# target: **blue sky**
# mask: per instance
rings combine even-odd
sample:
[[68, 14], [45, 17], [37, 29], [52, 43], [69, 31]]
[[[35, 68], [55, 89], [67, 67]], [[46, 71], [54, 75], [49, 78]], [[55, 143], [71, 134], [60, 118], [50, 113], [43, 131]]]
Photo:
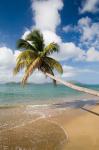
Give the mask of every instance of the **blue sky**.
[[[1, 1], [0, 10], [0, 27], [1, 39], [1, 43], [2, 43], [14, 49], [16, 48], [16, 40], [21, 37], [21, 36], [24, 32], [26, 28], [29, 28], [35, 24], [33, 20], [33, 15], [31, 5], [31, 0], [9, 0], [3, 0]], [[65, 33], [62, 31], [62, 27], [63, 27], [70, 24], [72, 25], [76, 25], [78, 21], [81, 17], [85, 17], [87, 16], [92, 18], [92, 20], [99, 21], [99, 16], [98, 18], [99, 13], [91, 13], [79, 14], [79, 9], [81, 6], [83, 0], [64, 0], [64, 5], [61, 11], [60, 12], [61, 19], [61, 23], [57, 28], [57, 33], [62, 36], [62, 37], [64, 41], [70, 41], [75, 40], [75, 43], [77, 39], [75, 37], [74, 33]]]
[[[11, 76], [3, 75], [11, 72], [11, 70], [15, 64], [15, 60], [19, 52], [16, 48], [16, 43], [17, 39], [22, 38], [34, 28], [40, 29], [44, 36], [45, 43], [47, 44], [53, 41], [57, 42], [60, 46], [60, 53], [57, 55], [53, 55], [52, 57], [56, 58], [62, 63], [64, 70], [63, 78], [67, 80], [75, 80], [86, 83], [95, 83], [93, 84], [99, 83], [99, 43], [99, 0], [63, 0], [65, 1], [59, 0], [20, 0], [1, 0], [0, 9], [0, 52], [1, 56], [0, 61], [0, 67], [2, 72], [0, 76], [0, 82], [9, 82], [15, 80], [19, 81], [21, 77], [20, 78], [20, 74], [16, 79]], [[44, 77], [40, 74], [39, 76], [40, 80]], [[32, 80], [32, 76], [30, 80]], [[45, 78], [44, 81], [45, 83]], [[36, 81], [39, 82], [41, 81]]]
[[16, 40], [21, 37], [21, 36], [23, 33], [25, 29], [25, 27], [29, 27], [31, 26], [33, 22], [32, 20], [31, 3], [29, 0], [13, 0], [15, 1], [11, 0], [10, 1], [8, 0], [3, 0], [1, 1], [0, 10], [0, 32], [2, 36], [1, 37], [1, 42], [10, 47], [11, 48], [15, 49], [16, 45]]

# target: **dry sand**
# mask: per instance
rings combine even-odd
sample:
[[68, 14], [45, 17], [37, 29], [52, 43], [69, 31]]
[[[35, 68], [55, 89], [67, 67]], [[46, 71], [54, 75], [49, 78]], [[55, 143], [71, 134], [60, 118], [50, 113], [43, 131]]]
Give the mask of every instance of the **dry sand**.
[[[99, 116], [97, 116], [88, 112], [84, 111], [80, 109], [73, 109], [67, 108], [69, 109], [65, 109], [56, 114], [55, 116], [46, 118], [42, 118], [27, 124], [11, 129], [10, 129], [0, 132], [0, 150], [99, 150]], [[90, 109], [95, 112], [99, 113], [99, 106], [93, 106], [95, 107], [91, 107], [87, 108]]]
[[[73, 116], [68, 119], [69, 120], [67, 123], [66, 117], [67, 119], [67, 114], [65, 115], [64, 113], [61, 117], [60, 116], [58, 120], [56, 117], [57, 122], [61, 125], [62, 125], [64, 129], [65, 129], [68, 134], [69, 140], [68, 138], [68, 142], [65, 148], [63, 149], [68, 150], [99, 150], [99, 116], [97, 116], [88, 112], [86, 112], [80, 109], [76, 110], [72, 110], [74, 111], [70, 114], [71, 117], [71, 115]], [[88, 108], [91, 110], [95, 112], [99, 113], [99, 106], [95, 106], [94, 108]], [[77, 114], [76, 116], [74, 115]]]

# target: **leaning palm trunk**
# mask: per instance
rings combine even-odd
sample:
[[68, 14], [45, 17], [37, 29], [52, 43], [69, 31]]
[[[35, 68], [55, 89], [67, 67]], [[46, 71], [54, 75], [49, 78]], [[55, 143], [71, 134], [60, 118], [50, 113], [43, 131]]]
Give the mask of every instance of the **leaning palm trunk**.
[[86, 88], [77, 86], [78, 85], [75, 85], [66, 81], [64, 81], [59, 78], [52, 75], [48, 73], [46, 73], [47, 76], [61, 83], [66, 86], [75, 90], [89, 94], [96, 96], [98, 96], [99, 98], [99, 92], [97, 91]]
[[23, 76], [22, 84], [24, 85], [26, 83], [27, 79], [37, 67], [38, 66], [40, 62], [40, 58], [39, 57], [34, 60], [36, 61], [33, 61], [33, 62], [27, 71], [24, 77]]
[[[17, 73], [22, 69], [26, 68], [25, 74], [23, 78], [22, 82], [24, 85], [27, 81], [28, 77], [32, 74], [35, 69], [37, 69], [41, 71], [54, 80], [55, 80], [65, 85], [66, 86], [78, 91], [87, 93], [95, 96], [99, 96], [99, 92], [94, 90], [89, 89], [81, 87], [78, 86], [68, 82], [66, 82], [58, 78], [53, 76], [54, 75], [54, 72], [52, 71], [56, 70], [60, 73], [63, 73], [63, 70], [61, 64], [54, 59], [53, 59], [50, 57], [47, 56], [53, 53], [59, 51], [59, 46], [55, 43], [51, 43], [47, 46], [45, 46], [45, 45], [42, 33], [38, 30], [35, 30], [28, 34], [25, 40], [21, 39], [18, 42], [18, 48], [21, 49], [25, 49], [25, 52], [23, 52], [20, 54], [19, 54], [17, 63], [15, 69], [15, 74]], [[28, 62], [27, 64], [29, 57], [31, 61], [30, 60], [29, 65]], [[45, 73], [48, 72], [50, 72], [49, 73]], [[51, 71], [51, 74], [48, 74], [50, 73]], [[52, 73], [53, 75], [51, 75]]]

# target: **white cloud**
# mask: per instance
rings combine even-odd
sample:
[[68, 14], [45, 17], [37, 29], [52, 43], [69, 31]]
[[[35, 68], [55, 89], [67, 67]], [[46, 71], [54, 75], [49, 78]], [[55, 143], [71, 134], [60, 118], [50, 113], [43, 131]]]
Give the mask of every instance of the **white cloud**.
[[87, 54], [86, 60], [89, 61], [99, 61], [99, 51], [98, 51], [93, 47], [88, 50], [86, 56]]
[[[88, 61], [99, 61], [99, 52], [95, 48], [96, 44], [99, 44], [98, 40], [96, 40], [92, 43], [95, 45], [92, 49], [88, 49], [86, 53], [84, 50], [77, 46], [72, 42], [63, 42], [61, 37], [56, 34], [56, 31], [57, 27], [61, 22], [59, 11], [60, 10], [62, 9], [63, 5], [63, 4], [62, 0], [41, 0], [43, 1], [32, 0], [32, 9], [34, 13], [34, 14], [33, 18], [35, 22], [35, 26], [32, 27], [34, 28], [38, 28], [42, 31], [44, 38], [45, 43], [46, 45], [52, 42], [55, 42], [59, 44], [60, 48], [60, 52], [57, 54], [53, 54], [52, 57], [53, 57], [60, 61], [71, 59], [76, 60], [83, 61], [81, 60]], [[14, 81], [17, 82], [21, 81], [23, 74], [22, 72], [18, 75], [15, 77], [13, 77], [12, 71], [15, 65], [16, 58], [20, 52], [21, 51], [14, 51], [14, 52], [10, 49], [6, 47], [0, 47], [0, 82], [10, 82]], [[87, 40], [87, 42], [91, 41], [96, 38], [98, 39], [99, 35], [98, 30], [99, 32], [99, 24], [97, 23], [93, 23], [91, 19], [87, 17], [79, 20], [78, 25], [78, 26], [73, 29], [73, 27], [68, 25], [62, 29], [66, 32], [79, 28], [77, 29], [80, 31], [81, 37], [81, 41], [86, 42]], [[68, 79], [73, 77], [83, 72], [90, 71], [87, 69], [82, 69], [76, 68], [71, 66], [63, 65], [64, 72], [62, 76], [62, 78]], [[40, 72], [36, 70], [33, 74], [29, 79], [29, 82], [37, 83], [41, 83], [50, 82], [50, 80], [45, 78], [45, 76]], [[26, 29], [25, 33], [22, 36], [23, 40], [30, 32], [30, 29]]]
[[54, 32], [47, 30], [43, 30], [42, 32], [44, 37], [45, 45], [47, 45], [52, 42], [54, 42], [60, 44], [62, 41], [60, 36], [59, 36]]
[[[16, 50], [16, 51], [13, 52], [12, 50], [6, 47], [0, 47], [0, 82], [4, 83], [7, 82], [20, 82], [23, 76], [23, 72], [20, 72], [17, 76], [13, 76], [13, 70], [15, 66], [16, 62], [17, 55], [18, 56], [21, 52]], [[35, 71], [35, 72], [29, 80], [31, 82], [33, 81], [35, 83], [42, 83], [46, 81], [46, 80], [43, 74], [40, 72]]]
[[[95, 71], [88, 69], [84, 69], [78, 68], [71, 66], [69, 66], [65, 64], [64, 66], [63, 64], [63, 73], [64, 74], [60, 75], [56, 73], [56, 76], [59, 77], [60, 77], [65, 80], [70, 80], [74, 78], [78, 75], [85, 73], [91, 73]], [[29, 82], [43, 84], [41, 83], [46, 83], [47, 82], [48, 83], [53, 81], [48, 77], [47, 76], [47, 79], [43, 73], [38, 71], [39, 70], [36, 70], [33, 75], [29, 78]]]
[[81, 9], [80, 7], [80, 13], [82, 13], [89, 12], [94, 13], [98, 11], [99, 11], [99, 0], [84, 0], [86, 1], [83, 0], [82, 7]]
[[[54, 31], [51, 31], [47, 29], [48, 30], [41, 30], [43, 34], [45, 43], [46, 45], [52, 42], [55, 42], [59, 44], [60, 48], [60, 51], [57, 55], [57, 53], [52, 55], [52, 57], [60, 61], [71, 59], [75, 60], [84, 61], [99, 61], [96, 54], [99, 51], [95, 50], [93, 53], [93, 58], [91, 58], [90, 53], [90, 49], [85, 52], [84, 50], [77, 46], [72, 42], [62, 42], [62, 41], [61, 37], [57, 35]], [[81, 43], [82, 41], [85, 45], [87, 42], [87, 45], [91, 43], [89, 42], [92, 41], [97, 37], [97, 40], [96, 40], [93, 42], [91, 42], [93, 45], [89, 45], [89, 47], [94, 45], [94, 47], [95, 47], [98, 42], [96, 42], [98, 40], [99, 35], [98, 31], [99, 27], [98, 23], [93, 23], [91, 19], [88, 17], [84, 17], [86, 18], [81, 18], [78, 22], [78, 26], [76, 27], [75, 28], [79, 30], [81, 35]], [[30, 30], [26, 30], [26, 31], [22, 37], [25, 38], [27, 34], [31, 33], [30, 32]]]
[[59, 36], [54, 32], [47, 30], [43, 31], [42, 32], [44, 37], [45, 45], [47, 45], [52, 42], [58, 43], [60, 47], [60, 49], [59, 53], [55, 53], [51, 56], [54, 58], [55, 58], [60, 61], [65, 60], [72, 59], [79, 60], [83, 60], [84, 58], [85, 52], [74, 44], [73, 42], [62, 42], [62, 40], [60, 36]]
[[0, 67], [8, 67], [13, 65], [14, 61], [14, 59], [12, 50], [6, 47], [0, 47]]
[[[16, 63], [16, 59], [17, 57], [20, 53], [20, 51], [16, 51], [13, 53], [14, 52], [10, 49], [6, 47], [1, 47], [0, 50], [0, 82], [4, 83], [7, 82], [20, 82], [23, 76], [23, 72], [20, 72], [17, 76], [13, 76], [13, 69]], [[41, 83], [50, 82], [51, 80], [47, 78], [47, 80], [44, 74], [37, 70], [36, 70], [29, 79], [29, 82], [36, 83]], [[63, 65], [64, 73], [62, 77], [68, 78], [69, 77], [74, 76], [73, 69], [72, 67], [68, 66], [65, 65], [64, 67]]]
[[27, 28], [26, 30], [22, 36], [21, 38], [23, 39], [27, 38], [26, 37], [30, 32], [29, 28], [28, 30]]
[[[95, 71], [91, 69], [92, 70], [85, 68], [79, 68], [71, 66], [65, 65], [63, 65], [64, 74], [63, 72], [62, 78], [66, 78], [64, 79], [69, 78], [76, 77], [78, 75], [85, 73], [90, 73], [95, 72]], [[99, 72], [98, 71], [98, 73], [99, 73]]]
[[78, 25], [83, 26], [89, 26], [91, 23], [91, 19], [88, 17], [84, 17], [82, 18], [78, 21]]
[[[60, 61], [63, 60], [73, 59], [74, 60], [86, 60], [90, 59], [86, 57], [88, 57], [87, 51], [86, 53], [84, 50], [77, 46], [72, 42], [63, 42], [61, 37], [56, 34], [56, 29], [60, 22], [60, 17], [59, 10], [61, 10], [63, 6], [63, 4], [62, 0], [47, 0], [39, 1], [33, 0], [32, 3], [32, 9], [34, 13], [33, 18], [35, 22], [35, 26], [33, 26], [33, 28], [37, 27], [42, 31], [44, 38], [45, 43], [46, 45], [50, 43], [51, 42], [55, 42], [59, 44], [60, 48], [60, 52], [57, 54], [53, 54], [52, 57], [53, 57]], [[84, 17], [86, 18], [81, 18], [78, 22], [78, 26], [75, 26], [74, 29], [73, 28], [71, 25], [65, 26], [63, 29], [67, 32], [71, 30], [78, 29], [81, 35], [81, 42], [89, 44], [90, 43], [89, 41], [91, 41], [96, 40], [93, 42], [91, 42], [95, 47], [96, 46], [99, 35], [99, 25], [96, 21], [96, 23], [93, 23], [91, 19], [88, 17]], [[26, 36], [30, 31], [31, 30], [26, 30], [26, 31], [22, 37], [25, 38]], [[94, 39], [97, 38], [97, 40]]]
[[80, 45], [83, 45], [87, 47], [88, 50], [90, 47], [94, 47], [95, 49], [99, 49], [99, 22], [94, 22], [88, 17], [85, 17], [81, 18], [78, 22], [78, 27], [77, 25], [78, 31], [80, 34]]
[[[14, 80], [13, 73], [12, 74], [13, 70], [13, 69], [15, 65], [17, 56], [19, 55], [20, 51], [17, 51], [13, 52], [10, 48], [4, 47], [0, 47], [0, 82], [9, 82]], [[15, 80], [17, 80], [16, 78]]]
[[61, 21], [59, 11], [60, 10], [63, 8], [63, 4], [62, 0], [46, 0], [48, 1], [44, 0], [40, 1], [36, 0], [32, 0], [32, 9], [34, 14], [33, 18], [34, 22], [35, 20], [36, 28], [38, 28], [42, 30], [48, 30], [55, 31], [57, 26], [59, 25]]
[[81, 47], [85, 46], [88, 50], [90, 47], [93, 47], [97, 49], [99, 49], [99, 22], [97, 21], [92, 21], [92, 19], [88, 17], [84, 17], [80, 19], [79, 18], [77, 25], [73, 26], [69, 25], [63, 27], [64, 32], [74, 32], [80, 36], [78, 40], [79, 40], [79, 43], [78, 43], [80, 47]]
[[84, 17], [86, 18], [82, 18], [78, 21], [78, 25], [81, 35], [81, 40], [84, 41], [91, 41], [97, 38], [99, 41], [99, 31], [98, 33], [99, 29], [99, 23], [97, 22], [92, 22], [92, 20], [88, 17]]
[[70, 59], [79, 60], [83, 60], [84, 58], [85, 52], [74, 44], [75, 43], [69, 42], [65, 43], [61, 43], [60, 46], [60, 51], [57, 55], [57, 53], [52, 55], [54, 56], [53, 57], [59, 60], [66, 60]]
[[71, 25], [67, 25], [62, 28], [62, 29], [65, 33], [72, 32], [76, 32], [77, 31], [77, 27], [70, 24]]
[[[62, 60], [73, 59], [73, 58], [77, 60], [82, 59], [83, 59], [83, 54], [84, 54], [83, 50], [82, 50], [73, 43], [72, 42], [68, 43], [63, 42], [61, 37], [56, 34], [56, 32], [55, 32], [57, 27], [60, 23], [60, 17], [59, 10], [61, 10], [63, 6], [63, 4], [62, 0], [47, 0], [39, 1], [33, 0], [32, 3], [32, 9], [34, 13], [34, 16], [35, 26], [33, 26], [33, 29], [37, 27], [38, 28], [40, 29], [43, 34], [45, 43], [45, 45], [47, 45], [52, 42], [58, 43], [60, 47], [60, 52], [57, 54], [59, 55], [55, 54], [54, 53], [53, 57], [59, 60]], [[27, 30], [26, 31], [22, 37], [23, 38], [27, 37], [25, 36], [31, 31]]]
[[[19, 82], [21, 81], [23, 76], [23, 72], [20, 72], [17, 76], [13, 76], [13, 69], [15, 65], [16, 59], [20, 52], [21, 51], [16, 51], [13, 53], [14, 52], [10, 49], [6, 47], [1, 47], [0, 50], [0, 82]], [[77, 68], [72, 66], [64, 65], [63, 64], [63, 69], [64, 71], [61, 77], [66, 80], [69, 79], [69, 80], [73, 79], [78, 75], [89, 72], [93, 72], [93, 70]], [[36, 70], [29, 79], [29, 82], [36, 83], [40, 83], [51, 82], [51, 80], [50, 79], [45, 77], [45, 75], [40, 72], [37, 70]], [[63, 55], [61, 57], [60, 55], [61, 59], [63, 59], [75, 57], [73, 53], [75, 53], [77, 47], [72, 43], [65, 43], [64, 48], [69, 50], [64, 53], [64, 49], [63, 51]], [[92, 48], [91, 50], [90, 48], [86, 54], [86, 61], [99, 61], [99, 52]], [[78, 55], [83, 55], [81, 50], [78, 47], [77, 53], [76, 51], [75, 58], [78, 58]], [[58, 75], [57, 72], [56, 75]], [[72, 53], [73, 55], [71, 55]], [[66, 58], [65, 57], [66, 55]]]
[[[75, 45], [74, 43], [70, 42], [64, 42], [66, 43], [62, 42], [62, 40], [60, 36], [59, 36], [54, 32], [47, 30], [43, 30], [42, 33], [44, 37], [45, 45], [47, 45], [52, 42], [58, 43], [60, 47], [60, 52], [52, 55], [53, 58], [55, 58], [60, 61], [63, 60], [73, 59], [78, 60], [83, 60], [84, 56], [84, 51]], [[24, 37], [31, 31], [26, 31], [22, 37], [26, 38]]]
[[72, 32], [74, 30], [72, 25], [67, 25], [63, 27], [63, 31], [67, 33], [68, 32]]
[[76, 71], [78, 70], [76, 69], [75, 68], [71, 66], [63, 65], [64, 74], [63, 72], [62, 78], [69, 78], [74, 76], [78, 73]]

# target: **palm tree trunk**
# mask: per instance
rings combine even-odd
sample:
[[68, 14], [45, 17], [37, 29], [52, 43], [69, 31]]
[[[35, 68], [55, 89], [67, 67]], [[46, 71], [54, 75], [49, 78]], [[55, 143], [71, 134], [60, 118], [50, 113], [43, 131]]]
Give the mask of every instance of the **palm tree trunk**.
[[82, 87], [75, 85], [66, 81], [64, 81], [59, 78], [52, 75], [48, 73], [45, 73], [46, 75], [52, 79], [53, 79], [61, 83], [66, 86], [75, 90], [89, 94], [96, 96], [98, 96], [99, 98], [99, 92], [94, 90]]
[[26, 82], [28, 78], [36, 68], [37, 66], [40, 62], [40, 58], [38, 58], [40, 57], [36, 58], [30, 66], [26, 73], [25, 74], [22, 80], [22, 81], [23, 86]]
[[83, 107], [79, 107], [83, 110], [86, 111], [95, 115], [99, 116], [99, 113], [92, 111]]

